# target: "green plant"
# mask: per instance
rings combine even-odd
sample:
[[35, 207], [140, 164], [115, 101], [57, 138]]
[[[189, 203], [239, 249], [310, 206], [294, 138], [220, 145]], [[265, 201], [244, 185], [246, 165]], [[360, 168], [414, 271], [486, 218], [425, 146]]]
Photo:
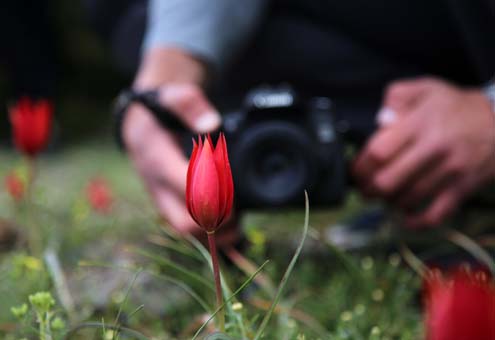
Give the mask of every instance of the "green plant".
[[[3, 255], [0, 265], [0, 298], [5, 306], [16, 306], [18, 315], [22, 315], [26, 305], [28, 310], [20, 320], [8, 308], [0, 309], [0, 338], [5, 340], [38, 339], [39, 329], [34, 311], [28, 300], [28, 295], [38, 291], [52, 291], [60, 307], [51, 307], [56, 313], [50, 325], [53, 339], [81, 340], [132, 339], [146, 340], [155, 339], [178, 340], [191, 339], [207, 319], [213, 316], [216, 310], [209, 252], [203, 245], [192, 239], [183, 238], [155, 221], [152, 208], [123, 158], [114, 149], [85, 144], [40, 160], [40, 167], [48, 170], [40, 172], [36, 194], [36, 224], [47, 227], [40, 230], [41, 235], [55, 251], [60, 260], [60, 266], [76, 304], [76, 318], [71, 318], [51, 275], [48, 264], [21, 247]], [[393, 254], [389, 258], [382, 246], [365, 254], [343, 252], [325, 242], [325, 229], [343, 215], [355, 213], [356, 200], [351, 206], [335, 211], [312, 211], [307, 243], [291, 273], [266, 325], [261, 339], [301, 340], [362, 339], [415, 339], [421, 336], [421, 317], [417, 299], [420, 279], [401, 263], [400, 256]], [[226, 315], [225, 334], [214, 333], [213, 318], [200, 331], [197, 338], [252, 340], [271, 307], [277, 292], [277, 282], [283, 277], [292, 256], [300, 241], [300, 222], [304, 217], [303, 213], [294, 210], [280, 213], [248, 213], [242, 222], [250, 242], [240, 253], [241, 257], [227, 265], [221, 256], [224, 305]], [[150, 308], [147, 299], [150, 295], [140, 278], [132, 288], [130, 300], [123, 304], [129, 286], [123, 282], [109, 293], [108, 303], [94, 311], [92, 301], [80, 299], [88, 297], [77, 281], [82, 277], [92, 278], [103, 269], [87, 267], [109, 267], [111, 274], [124, 271], [134, 274], [143, 266], [143, 275], [149, 275], [154, 286], [161, 286], [165, 292], [153, 296], [154, 302], [163, 305], [163, 311]], [[90, 173], [102, 173], [111, 178], [118, 200], [112, 216], [89, 214], [88, 208], [74, 203]], [[16, 212], [8, 195], [0, 195], [0, 212], [2, 217], [17, 221], [18, 214], [28, 214], [25, 210]], [[0, 156], [0, 171], [8, 172], [16, 158], [3, 152]], [[60, 324], [56, 316], [73, 329], [72, 333], [57, 330]], [[84, 289], [99, 290], [98, 284], [94, 283]], [[121, 308], [121, 318], [113, 322]]]
[[[27, 335], [34, 332], [38, 335], [39, 340], [54, 340], [56, 334], [61, 335], [66, 327], [65, 321], [59, 316], [57, 316], [54, 310], [55, 305], [55, 301], [50, 293], [45, 291], [41, 291], [28, 296], [29, 306], [26, 302], [19, 306], [11, 307], [11, 313], [21, 322], [19, 333]], [[38, 326], [36, 333], [29, 325], [33, 315]]]

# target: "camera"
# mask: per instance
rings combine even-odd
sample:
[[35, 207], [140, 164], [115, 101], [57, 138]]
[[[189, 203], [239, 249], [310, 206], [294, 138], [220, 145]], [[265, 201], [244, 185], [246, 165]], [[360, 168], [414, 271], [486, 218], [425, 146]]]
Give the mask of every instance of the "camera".
[[326, 97], [317, 97], [303, 98], [288, 86], [270, 87], [266, 86], [254, 89], [246, 95], [240, 109], [223, 114], [223, 128], [228, 144], [228, 149], [234, 181], [237, 206], [241, 208], [274, 208], [296, 206], [300, 207], [304, 199], [303, 191], [308, 190], [312, 205], [328, 206], [341, 203], [346, 193], [346, 167], [344, 147], [335, 126], [335, 119], [331, 100]]
[[[264, 209], [301, 206], [304, 200], [303, 190], [308, 190], [312, 206], [329, 206], [341, 204], [347, 191], [346, 166], [344, 146], [337, 128], [332, 102], [328, 97], [310, 97], [298, 95], [289, 85], [258, 87], [248, 92], [237, 110], [223, 113], [223, 131], [227, 140], [229, 157], [233, 174], [237, 209]], [[121, 121], [129, 102], [138, 101], [151, 110], [162, 125], [181, 134], [185, 152], [191, 152], [191, 135], [178, 118], [159, 105], [156, 91], [141, 92], [125, 91], [118, 97], [115, 106], [117, 136], [120, 137]]]

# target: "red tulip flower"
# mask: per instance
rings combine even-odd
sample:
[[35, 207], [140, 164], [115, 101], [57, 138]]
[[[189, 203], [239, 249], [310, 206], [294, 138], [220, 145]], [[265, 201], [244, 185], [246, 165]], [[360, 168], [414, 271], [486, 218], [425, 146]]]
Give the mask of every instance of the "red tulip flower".
[[228, 158], [227, 147], [225, 137], [221, 132], [215, 148], [209, 134], [203, 143], [201, 136], [197, 144], [193, 138], [193, 149], [189, 164], [187, 175], [186, 194], [186, 203], [189, 213], [199, 226], [205, 230], [207, 234], [214, 275], [217, 301], [217, 305], [220, 310], [217, 315], [220, 331], [224, 331], [225, 318], [224, 311], [221, 307], [223, 303], [221, 284], [220, 271], [216, 247], [215, 237], [215, 232], [230, 215], [233, 203], [233, 182], [231, 170]]
[[19, 176], [14, 173], [16, 172], [10, 172], [5, 178], [5, 186], [7, 191], [10, 195], [16, 202], [21, 201], [24, 196], [25, 192], [25, 187], [24, 183]]
[[495, 282], [483, 271], [472, 272], [467, 270], [459, 270], [445, 278], [439, 271], [433, 271], [428, 274], [425, 283], [426, 327], [428, 340], [495, 340]]
[[93, 178], [88, 184], [86, 188], [86, 193], [88, 201], [93, 210], [97, 212], [105, 214], [110, 212], [111, 207], [113, 203], [113, 199], [111, 190], [106, 180], [102, 178]]
[[209, 135], [203, 142], [200, 137], [198, 143], [193, 139], [193, 149], [190, 161], [187, 175], [186, 198], [186, 203], [190, 214], [200, 227], [204, 229], [207, 233], [212, 233], [219, 228], [224, 221], [230, 216], [233, 203], [233, 182], [230, 164], [228, 158], [226, 141], [224, 135], [220, 134], [215, 149]]
[[49, 140], [53, 113], [53, 107], [50, 101], [46, 100], [40, 100], [33, 102], [29, 97], [24, 97], [19, 100], [17, 104], [10, 108], [10, 119], [13, 130], [14, 143], [19, 150], [31, 157], [36, 156], [39, 152], [43, 150]]

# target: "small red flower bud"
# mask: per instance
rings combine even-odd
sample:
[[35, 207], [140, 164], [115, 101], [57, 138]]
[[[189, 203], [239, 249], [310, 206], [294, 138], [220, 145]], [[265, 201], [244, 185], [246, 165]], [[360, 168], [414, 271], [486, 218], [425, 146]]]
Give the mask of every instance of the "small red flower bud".
[[23, 97], [14, 106], [10, 108], [10, 120], [12, 125], [14, 142], [19, 151], [30, 156], [35, 156], [45, 147], [49, 139], [53, 112], [53, 105], [47, 100], [40, 100], [33, 102], [29, 97]]
[[24, 197], [25, 191], [25, 187], [24, 183], [19, 176], [14, 173], [16, 172], [10, 172], [5, 178], [5, 186], [7, 191], [10, 195], [15, 201], [20, 201]]
[[193, 150], [189, 164], [187, 176], [186, 195], [186, 202], [189, 212], [198, 225], [207, 232], [211, 233], [218, 229], [221, 225], [230, 215], [233, 203], [233, 183], [230, 165], [228, 158], [226, 141], [224, 135], [220, 134], [217, 144], [214, 149], [210, 135], [203, 141], [200, 137], [198, 143], [193, 139]]
[[489, 275], [482, 271], [472, 272], [461, 268], [450, 275], [445, 276], [438, 271], [431, 271], [427, 276], [425, 283], [426, 331], [428, 340], [495, 340], [495, 283]]
[[113, 203], [113, 199], [112, 194], [110, 187], [105, 179], [97, 177], [90, 180], [86, 188], [86, 193], [88, 201], [93, 210], [99, 213], [105, 214], [110, 212], [111, 207]]

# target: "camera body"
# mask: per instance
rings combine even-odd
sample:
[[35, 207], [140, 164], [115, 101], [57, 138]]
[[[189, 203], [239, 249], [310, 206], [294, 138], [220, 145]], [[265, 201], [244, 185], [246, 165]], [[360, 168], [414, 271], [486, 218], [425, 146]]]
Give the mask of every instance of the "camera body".
[[[302, 98], [291, 87], [282, 85], [277, 87], [264, 86], [253, 89], [246, 95], [239, 109], [224, 113], [222, 129], [227, 139], [229, 157], [234, 179], [237, 209], [269, 209], [287, 207], [301, 207], [304, 200], [304, 190], [308, 191], [312, 206], [328, 206], [337, 205], [343, 201], [347, 190], [346, 166], [344, 146], [337, 128], [331, 99], [324, 97]], [[137, 101], [147, 107], [164, 126], [181, 134], [185, 152], [191, 152], [191, 134], [179, 119], [159, 104], [157, 91], [138, 92], [126, 91], [117, 98], [115, 106], [116, 128], [119, 144], [123, 145], [120, 132], [123, 117], [130, 102]]]
[[304, 190], [308, 191], [312, 206], [324, 206], [337, 205], [343, 201], [346, 191], [346, 167], [344, 147], [336, 128], [331, 99], [324, 97], [301, 98], [297, 95], [293, 89], [287, 86], [271, 87], [266, 86], [254, 89], [247, 94], [240, 109], [223, 115], [223, 128], [228, 144], [228, 150], [234, 181], [237, 207], [243, 209], [265, 209], [296, 206], [300, 207], [304, 200]]

